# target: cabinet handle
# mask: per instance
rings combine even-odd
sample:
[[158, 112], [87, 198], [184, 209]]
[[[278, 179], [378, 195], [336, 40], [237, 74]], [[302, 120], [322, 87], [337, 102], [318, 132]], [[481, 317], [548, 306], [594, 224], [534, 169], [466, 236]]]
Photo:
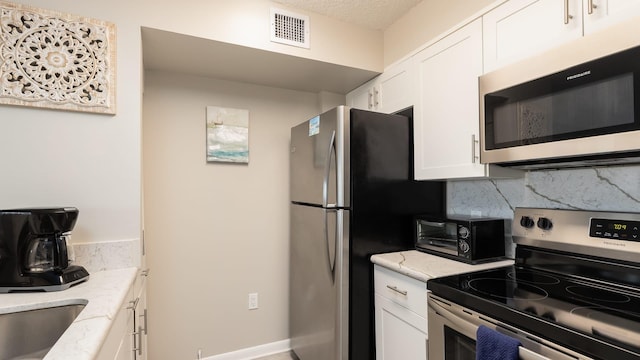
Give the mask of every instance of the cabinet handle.
[[374, 95], [373, 97], [374, 101], [374, 105], [376, 109], [379, 105], [380, 92], [378, 88], [374, 87], [373, 91]]
[[476, 160], [480, 161], [479, 160], [479, 156], [476, 155], [476, 145], [479, 143], [477, 139], [475, 134], [472, 134], [471, 136], [472, 148], [472, 163], [476, 163]]
[[597, 7], [598, 6], [593, 3], [593, 0], [588, 0], [587, 5], [588, 3], [588, 13], [589, 15], [593, 14], [595, 8], [596, 9]]
[[[140, 325], [137, 332], [133, 332], [134, 340], [134, 346], [133, 350], [134, 352], [138, 351], [138, 355], [142, 355], [142, 335], [143, 331]], [[136, 342], [136, 335], [137, 337], [137, 345]]]
[[573, 16], [569, 14], [569, 0], [565, 0], [564, 3], [564, 25], [569, 24], [570, 19], [574, 18], [573, 17]]
[[147, 310], [146, 307], [143, 311], [143, 314], [139, 315], [140, 318], [143, 318], [144, 330], [143, 330], [145, 335], [147, 335]]
[[400, 294], [404, 296], [407, 296], [407, 291], [401, 290], [400, 290], [395, 286], [387, 285], [386, 287], [391, 290]]

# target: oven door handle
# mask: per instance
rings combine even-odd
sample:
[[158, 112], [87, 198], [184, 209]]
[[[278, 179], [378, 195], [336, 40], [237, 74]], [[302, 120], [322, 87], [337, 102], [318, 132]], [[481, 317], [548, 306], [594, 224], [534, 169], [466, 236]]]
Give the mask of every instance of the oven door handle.
[[[459, 327], [465, 331], [475, 334], [477, 332], [478, 326], [471, 323], [467, 322], [462, 319], [458, 317], [443, 306], [439, 304], [436, 300], [428, 300], [428, 306], [439, 315], [446, 319], [448, 321]], [[522, 360], [551, 360], [551, 359], [536, 353], [521, 346], [518, 348], [519, 354], [519, 359]]]

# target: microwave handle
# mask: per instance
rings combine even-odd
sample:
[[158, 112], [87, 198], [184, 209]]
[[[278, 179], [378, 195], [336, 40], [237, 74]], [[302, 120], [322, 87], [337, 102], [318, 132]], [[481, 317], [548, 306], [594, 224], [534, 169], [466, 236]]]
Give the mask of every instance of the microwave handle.
[[476, 136], [477, 135], [473, 134], [471, 136], [471, 141], [472, 145], [471, 149], [473, 150], [471, 151], [472, 157], [472, 164], [475, 164], [478, 160], [479, 162], [479, 156], [477, 156], [476, 151], [476, 146], [477, 146], [479, 142], [476, 138]]
[[[428, 301], [428, 306], [439, 315], [446, 319], [448, 321], [470, 333], [476, 334], [478, 327], [471, 323], [465, 321], [459, 318], [453, 314], [451, 312], [435, 301]], [[551, 359], [536, 353], [521, 346], [518, 348], [519, 356], [519, 360], [551, 360]]]

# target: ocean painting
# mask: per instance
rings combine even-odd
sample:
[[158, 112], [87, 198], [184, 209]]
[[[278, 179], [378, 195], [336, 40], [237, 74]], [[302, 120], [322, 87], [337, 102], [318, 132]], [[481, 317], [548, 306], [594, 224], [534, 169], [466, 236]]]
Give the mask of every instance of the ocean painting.
[[249, 111], [242, 109], [227, 108], [211, 106], [207, 106], [206, 111], [207, 143], [207, 162], [216, 162], [249, 163]]

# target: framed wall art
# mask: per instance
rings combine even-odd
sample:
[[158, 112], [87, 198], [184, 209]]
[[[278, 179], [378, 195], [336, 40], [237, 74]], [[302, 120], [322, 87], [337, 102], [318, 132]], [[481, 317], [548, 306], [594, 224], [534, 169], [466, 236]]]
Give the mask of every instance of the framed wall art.
[[210, 106], [206, 106], [206, 125], [207, 147], [206, 156], [208, 162], [249, 163], [249, 111], [244, 109], [239, 109]]
[[115, 114], [116, 45], [115, 36], [115, 25], [109, 22], [0, 1], [0, 104], [25, 106], [107, 114]]

